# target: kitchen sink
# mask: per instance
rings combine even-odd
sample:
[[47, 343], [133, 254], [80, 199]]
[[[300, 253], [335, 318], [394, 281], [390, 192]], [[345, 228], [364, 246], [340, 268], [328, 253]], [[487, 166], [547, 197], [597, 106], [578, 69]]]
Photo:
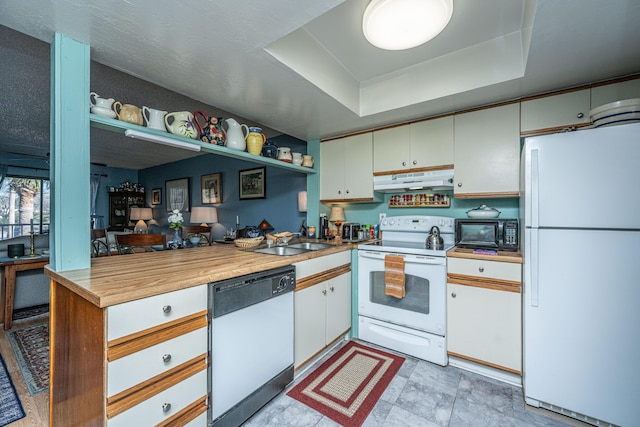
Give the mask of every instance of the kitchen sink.
[[291, 244], [287, 247], [292, 248], [297, 248], [314, 251], [317, 250], [325, 249], [330, 247], [334, 245], [321, 243], [309, 242], [301, 242], [299, 243]]
[[289, 256], [303, 254], [310, 251], [300, 248], [296, 248], [289, 246], [277, 246], [268, 248], [270, 247], [265, 248], [255, 249], [254, 252], [282, 256]]

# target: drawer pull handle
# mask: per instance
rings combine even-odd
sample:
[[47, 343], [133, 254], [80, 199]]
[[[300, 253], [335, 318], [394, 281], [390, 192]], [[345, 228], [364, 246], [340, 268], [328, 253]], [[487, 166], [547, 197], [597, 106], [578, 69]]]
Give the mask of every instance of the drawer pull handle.
[[484, 267], [479, 267], [479, 272], [482, 272], [480, 273], [484, 272]]
[[169, 412], [171, 409], [171, 403], [163, 403], [162, 406], [162, 411], [165, 413]]
[[451, 296], [453, 297], [451, 298], [456, 298], [456, 296], [457, 296], [455, 292], [452, 292]]
[[169, 363], [171, 360], [171, 355], [169, 354], [164, 354], [162, 357], [163, 362], [165, 363]]
[[165, 314], [169, 314], [171, 312], [172, 308], [170, 305], [164, 305], [162, 309]]

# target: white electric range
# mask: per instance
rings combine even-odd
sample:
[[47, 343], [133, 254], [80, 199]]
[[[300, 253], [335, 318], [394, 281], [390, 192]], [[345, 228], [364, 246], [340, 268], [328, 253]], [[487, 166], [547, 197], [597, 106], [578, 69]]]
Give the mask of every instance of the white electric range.
[[[358, 296], [359, 338], [401, 352], [444, 366], [448, 363], [446, 351], [446, 251], [455, 245], [454, 219], [446, 217], [411, 215], [384, 218], [380, 224], [381, 240], [358, 245]], [[385, 259], [386, 255], [399, 255], [403, 257], [406, 295], [402, 298], [385, 295]], [[427, 239], [434, 226], [438, 228], [443, 241], [442, 247], [437, 249], [427, 248]]]

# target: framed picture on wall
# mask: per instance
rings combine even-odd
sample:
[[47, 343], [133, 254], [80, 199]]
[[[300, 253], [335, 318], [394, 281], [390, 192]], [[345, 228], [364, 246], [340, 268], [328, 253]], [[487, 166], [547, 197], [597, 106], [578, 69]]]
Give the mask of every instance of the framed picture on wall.
[[182, 212], [186, 212], [190, 210], [189, 189], [189, 177], [180, 179], [171, 180], [165, 181], [166, 205], [166, 210], [170, 212], [177, 209]]
[[161, 196], [161, 189], [159, 188], [155, 188], [157, 189], [152, 189], [152, 193], [151, 204], [155, 206], [161, 204], [162, 201]]
[[241, 200], [248, 199], [258, 199], [266, 197], [266, 168], [264, 167], [239, 171], [239, 197]]
[[222, 192], [221, 173], [213, 173], [215, 174], [203, 175], [201, 177], [201, 200], [202, 204], [217, 204], [222, 203]]

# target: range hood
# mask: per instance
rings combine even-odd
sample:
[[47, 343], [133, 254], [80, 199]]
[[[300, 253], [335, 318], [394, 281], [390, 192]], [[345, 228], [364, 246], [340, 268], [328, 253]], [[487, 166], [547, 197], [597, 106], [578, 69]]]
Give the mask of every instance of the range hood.
[[423, 172], [415, 172], [403, 174], [393, 174], [378, 176], [374, 176], [374, 191], [386, 193], [406, 191], [416, 191], [428, 189], [431, 190], [449, 190], [453, 189], [453, 185], [454, 169], [443, 170]]

